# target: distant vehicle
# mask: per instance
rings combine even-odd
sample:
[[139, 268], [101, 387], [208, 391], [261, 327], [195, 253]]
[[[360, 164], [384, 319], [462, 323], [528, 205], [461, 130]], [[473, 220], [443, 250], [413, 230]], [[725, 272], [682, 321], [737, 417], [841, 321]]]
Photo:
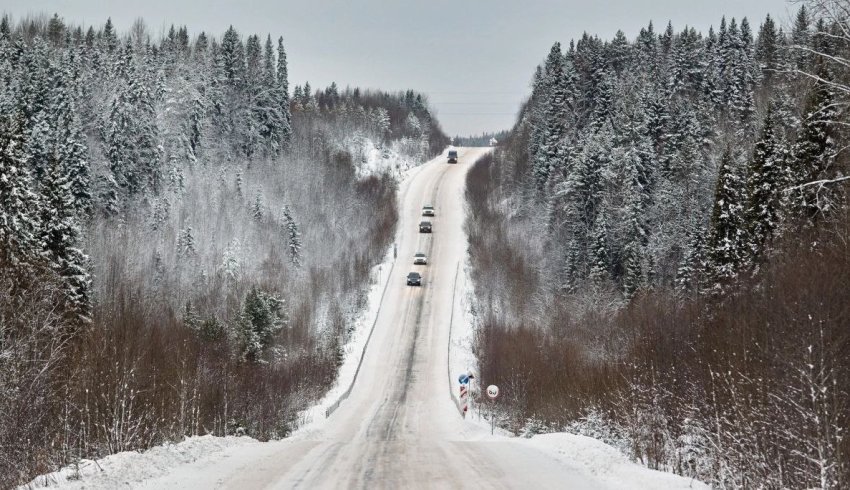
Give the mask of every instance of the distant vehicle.
[[417, 272], [410, 272], [407, 276], [407, 285], [410, 286], [421, 286], [421, 275]]
[[457, 163], [458, 159], [458, 152], [455, 150], [450, 150], [448, 153], [448, 163]]
[[427, 265], [427, 259], [426, 254], [422, 253], [423, 252], [419, 252], [414, 255], [414, 265]]
[[432, 223], [429, 221], [421, 221], [419, 225], [419, 229], [420, 233], [432, 233]]
[[435, 214], [434, 207], [429, 204], [424, 205], [422, 211], [422, 216], [431, 216], [431, 217], [435, 216]]

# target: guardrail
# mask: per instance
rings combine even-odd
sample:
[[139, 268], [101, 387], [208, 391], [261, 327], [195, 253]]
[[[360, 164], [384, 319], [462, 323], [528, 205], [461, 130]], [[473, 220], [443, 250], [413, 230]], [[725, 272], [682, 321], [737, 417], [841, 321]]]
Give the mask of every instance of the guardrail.
[[383, 303], [384, 296], [391, 281], [396, 260], [394, 259], [390, 267], [386, 281], [379, 301], [379, 305], [367, 338], [362, 350], [360, 358], [352, 380], [349, 386], [337, 400], [326, 409], [325, 414], [327, 419], [333, 412], [337, 410], [342, 402], [349, 397], [360, 371], [364, 357], [376, 325], [378, 320]]
[[449, 331], [447, 350], [447, 372], [449, 384], [449, 394], [459, 413], [463, 417], [464, 415], [460, 401], [452, 388], [454, 384], [451, 369], [451, 352], [452, 340], [453, 320], [455, 307], [456, 289], [459, 272], [460, 262], [458, 262], [452, 290], [452, 300]]

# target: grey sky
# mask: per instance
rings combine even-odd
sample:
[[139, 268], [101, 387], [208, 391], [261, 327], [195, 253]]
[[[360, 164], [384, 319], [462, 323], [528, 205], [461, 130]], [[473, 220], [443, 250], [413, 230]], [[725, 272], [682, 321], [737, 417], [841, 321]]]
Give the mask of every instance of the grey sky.
[[768, 12], [786, 26], [796, 6], [784, 0], [613, 0], [608, 2], [589, 0], [359, 0], [187, 0], [108, 1], [104, 0], [0, 0], [0, 9], [18, 18], [29, 13], [58, 13], [70, 22], [100, 25], [110, 16], [119, 28], [126, 30], [136, 17], [143, 17], [155, 35], [171, 23], [188, 25], [191, 35], [202, 30], [219, 35], [232, 23], [241, 34], [258, 33], [284, 37], [290, 63], [290, 84], [302, 84], [306, 79], [314, 87], [324, 87], [332, 81], [345, 85], [397, 90], [411, 88], [428, 94], [448, 134], [466, 134], [510, 128], [521, 100], [528, 94], [530, 77], [555, 40], [565, 43], [586, 31], [608, 40], [620, 28], [631, 40], [650, 19], [660, 32], [671, 19], [677, 31], [686, 24], [705, 31], [725, 14], [729, 17], [748, 17], [755, 30]]

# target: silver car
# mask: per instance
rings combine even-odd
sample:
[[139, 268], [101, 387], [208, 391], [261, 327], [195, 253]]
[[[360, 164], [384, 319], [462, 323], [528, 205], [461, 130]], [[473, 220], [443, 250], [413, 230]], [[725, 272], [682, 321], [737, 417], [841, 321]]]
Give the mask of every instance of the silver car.
[[414, 265], [427, 265], [427, 255], [421, 252], [419, 252], [414, 255]]

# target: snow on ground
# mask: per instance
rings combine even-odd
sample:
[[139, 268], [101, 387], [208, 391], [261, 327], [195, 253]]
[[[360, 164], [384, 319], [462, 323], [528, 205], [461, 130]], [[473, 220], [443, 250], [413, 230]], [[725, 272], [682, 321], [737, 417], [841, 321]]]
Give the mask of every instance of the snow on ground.
[[[529, 439], [513, 436], [510, 432], [496, 427], [494, 436], [490, 436], [489, 408], [489, 404], [473, 406], [465, 421], [468, 427], [463, 436], [471, 440], [502, 440], [506, 437], [556, 458], [564, 463], [596, 478], [604, 480], [614, 488], [709, 488], [705, 483], [690, 480], [668, 472], [654, 471], [632, 461], [618, 449], [594, 438], [566, 433], [553, 433], [537, 435]], [[449, 351], [449, 376], [453, 397], [457, 401], [458, 377], [461, 373], [472, 372], [478, 375], [478, 364], [473, 349], [476, 320], [474, 313], [474, 284], [471, 274], [471, 265], [468, 260], [468, 244], [465, 245], [464, 261], [459, 266], [457, 278]], [[471, 389], [478, 399], [486, 404], [488, 400], [485, 393], [486, 388], [473, 381]]]
[[411, 143], [409, 139], [393, 140], [389, 145], [379, 145], [372, 140], [360, 134], [356, 134], [342, 141], [341, 145], [353, 156], [358, 178], [362, 178], [372, 175], [377, 175], [388, 173], [402, 180], [409, 170], [422, 164], [422, 159], [410, 155]]
[[529, 439], [518, 438], [517, 442], [545, 452], [589, 475], [607, 484], [612, 488], [653, 488], [676, 489], [708, 489], [709, 486], [699, 481], [686, 478], [670, 473], [652, 470], [631, 461], [618, 450], [598, 440], [584, 436], [562, 433], [536, 435]]
[[[350, 341], [346, 344], [343, 364], [340, 368], [335, 384], [318, 403], [299, 415], [300, 426], [291, 436], [307, 435], [321, 428], [326, 417], [327, 410], [339, 401], [352, 384], [379, 312], [382, 298], [392, 273], [395, 260], [393, 246], [390, 246], [381, 264], [374, 266], [371, 272], [372, 282], [367, 297], [367, 306], [356, 321]], [[398, 169], [398, 176], [400, 180], [399, 194], [403, 193], [405, 188], [421, 168], [421, 161], [419, 166], [405, 163], [406, 166], [397, 166], [398, 160], [390, 160], [391, 168]], [[370, 172], [378, 173], [382, 171], [377, 159], [370, 168]], [[365, 145], [374, 149], [374, 145], [367, 139]], [[408, 162], [405, 157], [401, 162]]]
[[[219, 437], [207, 435], [187, 438], [180, 443], [166, 443], [143, 452], [129, 451], [107, 456], [98, 460], [82, 460], [77, 467], [67, 467], [55, 472], [39, 476], [22, 488], [40, 488], [45, 487], [69, 489], [96, 488], [112, 488], [136, 483], [168, 474], [175, 467], [199, 460], [215, 460], [219, 457], [226, 457], [228, 453], [250, 451], [266, 444], [249, 437]], [[371, 275], [372, 279], [367, 296], [367, 306], [356, 319], [351, 338], [345, 347], [345, 356], [334, 386], [315, 405], [299, 414], [300, 427], [291, 434], [290, 438], [308, 437], [324, 425], [326, 409], [337, 402], [351, 385], [379, 311], [382, 296], [390, 277], [394, 260], [392, 247], [389, 248], [382, 262], [372, 268]], [[369, 160], [360, 170], [360, 175], [378, 174], [388, 169], [400, 179], [400, 193], [421, 168], [414, 159], [396, 154], [386, 159], [369, 139], [362, 142], [368, 150]]]
[[[158, 446], [143, 452], [126, 452], [108, 456], [97, 461], [84, 460], [77, 468], [71, 467], [39, 477], [29, 484], [30, 489], [44, 487], [76, 489], [134, 487], [156, 478], [170, 479], [181, 472], [191, 472], [254, 459], [268, 453], [271, 446], [289, 444], [287, 440], [262, 443], [248, 437], [224, 437], [201, 436], [188, 438], [180, 443]], [[519, 444], [526, 447], [530, 454], [539, 454], [541, 458], [553, 458], [569, 469], [609, 488], [708, 488], [704, 484], [669, 473], [653, 471], [632, 462], [618, 450], [598, 440], [588, 437], [563, 433], [537, 435], [529, 439], [513, 437], [499, 428], [491, 437], [488, 422], [477, 409], [462, 422], [461, 439], [467, 441]], [[289, 439], [307, 438], [320, 432], [325, 420], [325, 412], [351, 385], [371, 330], [379, 311], [381, 300], [391, 274], [394, 259], [391, 246], [382, 262], [373, 269], [367, 307], [357, 320], [352, 338], [345, 348], [346, 355], [336, 383], [315, 406], [301, 414], [302, 425]], [[474, 318], [472, 312], [473, 290], [468, 265], [465, 260], [457, 264], [447, 374], [456, 397], [458, 374], [469, 371], [477, 373], [477, 361], [472, 349], [474, 334]], [[404, 195], [408, 185], [421, 168], [410, 167], [398, 173], [401, 180], [400, 195]], [[479, 390], [476, 382], [472, 389]]]
[[218, 437], [207, 435], [188, 438], [177, 444], [169, 443], [154, 447], [144, 452], [127, 451], [107, 456], [96, 461], [83, 459], [78, 466], [67, 467], [55, 472], [39, 476], [20, 489], [30, 488], [59, 487], [66, 489], [111, 488], [123, 487], [135, 482], [168, 474], [173, 468], [221, 453], [232, 448], [244, 448], [261, 443], [249, 437]]
[[316, 430], [320, 428], [326, 418], [326, 412], [328, 408], [335, 404], [351, 385], [369, 338], [373, 326], [377, 317], [382, 297], [392, 272], [393, 258], [392, 246], [390, 247], [381, 264], [374, 266], [371, 272], [372, 281], [367, 297], [367, 306], [356, 321], [351, 338], [344, 348], [344, 361], [338, 373], [335, 385], [313, 406], [299, 415], [299, 427], [292, 435]]

